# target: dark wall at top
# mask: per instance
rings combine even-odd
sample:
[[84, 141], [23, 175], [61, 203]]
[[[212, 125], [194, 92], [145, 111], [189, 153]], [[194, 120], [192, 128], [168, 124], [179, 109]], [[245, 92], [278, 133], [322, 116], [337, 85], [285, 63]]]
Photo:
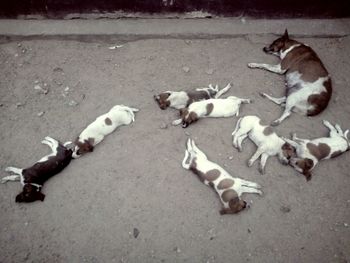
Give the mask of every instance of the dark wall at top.
[[286, 17], [310, 17], [317, 18], [340, 17], [350, 17], [350, 0], [330, 0], [328, 1], [316, 0], [219, 0], [0, 0], [0, 18], [15, 18], [19, 15], [42, 15], [48, 18], [61, 18], [70, 13], [100, 13], [117, 11], [154, 13], [177, 12], [203, 11], [225, 16], [237, 16], [241, 15], [257, 17], [273, 17], [277, 18]]

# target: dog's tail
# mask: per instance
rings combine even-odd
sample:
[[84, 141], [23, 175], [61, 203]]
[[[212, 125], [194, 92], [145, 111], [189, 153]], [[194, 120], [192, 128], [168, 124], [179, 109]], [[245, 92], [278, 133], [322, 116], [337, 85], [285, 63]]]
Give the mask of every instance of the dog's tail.
[[231, 83], [228, 83], [228, 85], [226, 87], [219, 91], [217, 93], [215, 96], [215, 98], [218, 98], [228, 91], [231, 87]]

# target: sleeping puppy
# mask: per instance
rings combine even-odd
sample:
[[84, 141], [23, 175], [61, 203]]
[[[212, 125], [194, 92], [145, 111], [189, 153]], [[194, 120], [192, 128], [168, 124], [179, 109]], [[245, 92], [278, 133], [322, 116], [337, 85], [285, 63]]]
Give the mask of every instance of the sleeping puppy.
[[77, 158], [84, 154], [88, 152], [92, 152], [95, 146], [103, 140], [105, 136], [111, 133], [118, 127], [124, 125], [128, 125], [135, 121], [135, 117], [134, 112], [140, 111], [138, 109], [132, 108], [122, 105], [116, 105], [107, 113], [100, 116], [93, 122], [83, 130], [83, 131], [75, 141], [76, 146], [75, 146], [73, 154], [73, 158]]
[[296, 148], [296, 157], [290, 159], [290, 165], [296, 170], [304, 175], [308, 181], [311, 179], [311, 172], [319, 161], [328, 159], [336, 157], [349, 150], [350, 144], [349, 140], [347, 137], [349, 130], [343, 132], [340, 126], [337, 124], [334, 126], [327, 121], [325, 119], [323, 123], [330, 131], [329, 137], [318, 138], [313, 140], [303, 139], [297, 138], [295, 133], [292, 137], [292, 140], [285, 138], [283, 139]]
[[233, 177], [219, 165], [208, 160], [207, 156], [196, 146], [193, 140], [189, 138], [188, 140], [184, 158], [182, 164], [183, 168], [193, 171], [203, 183], [214, 188], [219, 196], [224, 207], [220, 210], [220, 214], [232, 214], [237, 213], [248, 207], [247, 203], [239, 197], [244, 193], [254, 193], [262, 195], [261, 186], [256, 183]]
[[72, 158], [72, 150], [65, 147], [72, 142], [67, 142], [63, 145], [56, 140], [47, 136], [41, 143], [48, 145], [52, 152], [48, 155], [42, 158], [33, 165], [33, 166], [23, 169], [12, 167], [8, 167], [4, 170], [9, 173], [15, 174], [2, 178], [1, 182], [4, 183], [8, 181], [20, 181], [23, 186], [22, 192], [16, 196], [16, 202], [33, 202], [37, 200], [44, 201], [45, 195], [41, 192], [43, 184], [50, 178], [55, 175], [59, 173], [67, 166], [68, 166]]
[[265, 170], [265, 167], [267, 160], [270, 156], [277, 156], [281, 163], [287, 166], [290, 158], [295, 156], [295, 148], [288, 143], [284, 141], [281, 137], [276, 134], [272, 127], [267, 125], [263, 125], [260, 118], [256, 116], [246, 116], [239, 119], [236, 125], [236, 127], [232, 134], [233, 138], [233, 146], [242, 152], [242, 142], [248, 137], [254, 142], [257, 147], [257, 149], [253, 156], [248, 160], [248, 165], [250, 168], [259, 157], [260, 159], [259, 173], [264, 174]]
[[238, 116], [239, 112], [240, 105], [243, 103], [251, 103], [251, 99], [242, 99], [234, 96], [230, 96], [224, 99], [211, 99], [203, 101], [195, 102], [191, 103], [188, 108], [181, 109], [180, 112], [181, 119], [173, 121], [172, 125], [178, 125], [182, 123], [182, 127], [184, 128], [188, 127], [191, 123], [196, 122], [199, 118], [215, 117], [230, 117], [235, 115]]
[[193, 91], [167, 91], [163, 92], [158, 95], [154, 95], [154, 98], [159, 105], [160, 109], [164, 110], [169, 107], [177, 109], [181, 109], [187, 107], [193, 102], [198, 101], [205, 100], [213, 98], [218, 98], [225, 93], [231, 88], [230, 82], [226, 87], [219, 91], [218, 84], [214, 88], [211, 83], [208, 88], [198, 88]]

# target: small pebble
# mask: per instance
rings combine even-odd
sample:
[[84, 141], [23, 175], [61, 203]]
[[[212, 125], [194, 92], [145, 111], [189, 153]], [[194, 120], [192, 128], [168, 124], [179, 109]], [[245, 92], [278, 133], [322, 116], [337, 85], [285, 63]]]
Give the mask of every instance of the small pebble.
[[16, 103], [16, 108], [18, 108], [22, 106], [23, 106], [23, 104], [19, 102], [20, 103]]
[[282, 206], [280, 207], [280, 211], [282, 211], [284, 213], [289, 213], [291, 211], [290, 207], [286, 206]]
[[186, 131], [185, 132], [184, 131], [185, 135], [190, 136], [190, 133]]
[[70, 106], [77, 106], [78, 104], [79, 103], [74, 100], [72, 100], [67, 104]]
[[206, 73], [209, 75], [212, 75], [214, 73], [214, 69], [209, 69], [207, 71], [206, 69]]
[[188, 73], [190, 70], [190, 68], [186, 66], [185, 66], [182, 68], [184, 72]]
[[346, 223], [344, 223], [344, 226], [346, 227], [350, 226]]
[[168, 125], [167, 127], [167, 124], [163, 123], [158, 127], [161, 129], [167, 129]]
[[42, 111], [36, 114], [38, 115], [36, 116], [40, 117], [44, 115], [44, 112]]
[[68, 86], [63, 90], [66, 92], [68, 92], [70, 88]]
[[227, 159], [231, 160], [235, 157], [231, 156], [228, 156], [230, 157]]
[[140, 232], [137, 228], [134, 228], [133, 230], [133, 234], [134, 238], [137, 238]]
[[181, 253], [181, 250], [177, 247], [175, 247], [174, 250], [175, 251], [178, 253]]

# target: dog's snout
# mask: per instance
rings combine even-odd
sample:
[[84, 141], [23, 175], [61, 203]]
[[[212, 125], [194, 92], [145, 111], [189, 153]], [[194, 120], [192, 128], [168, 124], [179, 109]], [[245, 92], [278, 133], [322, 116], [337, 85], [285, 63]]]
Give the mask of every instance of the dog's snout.
[[265, 52], [269, 52], [269, 48], [268, 47], [264, 47], [263, 50]]
[[185, 122], [183, 122], [182, 125], [183, 128], [187, 128], [188, 126], [189, 125]]

